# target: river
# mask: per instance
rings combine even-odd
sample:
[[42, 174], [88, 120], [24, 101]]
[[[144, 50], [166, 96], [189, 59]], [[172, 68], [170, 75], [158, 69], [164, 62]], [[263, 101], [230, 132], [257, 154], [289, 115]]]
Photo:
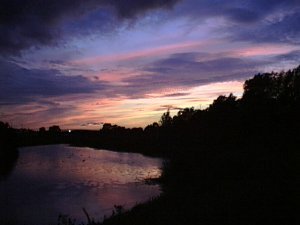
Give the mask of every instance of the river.
[[123, 153], [104, 150], [95, 150], [91, 148], [79, 147], [73, 147], [66, 145], [51, 145], [47, 146], [24, 147], [19, 149], [19, 158], [13, 171], [7, 179], [0, 181], [0, 224], [44, 225], [57, 224], [59, 214], [67, 215], [79, 222], [86, 222], [86, 218], [81, 208], [85, 208], [89, 215], [97, 221], [101, 221], [105, 215], [110, 217], [115, 205], [122, 205], [125, 209], [129, 209], [136, 204], [147, 201], [149, 198], [157, 196], [161, 193], [159, 185], [147, 185], [144, 181], [145, 178], [155, 178], [161, 175], [162, 160], [157, 158], [153, 158], [134, 153]]

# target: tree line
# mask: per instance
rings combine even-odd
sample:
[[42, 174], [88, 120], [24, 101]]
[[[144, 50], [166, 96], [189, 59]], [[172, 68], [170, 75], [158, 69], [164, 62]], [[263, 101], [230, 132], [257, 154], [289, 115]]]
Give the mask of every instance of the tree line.
[[1, 155], [5, 152], [4, 159], [11, 150], [10, 146], [17, 146], [39, 144], [65, 143], [80, 146], [87, 146], [122, 151], [133, 151], [149, 155], [162, 156], [166, 157], [161, 182], [164, 193], [163, 197], [153, 201], [147, 205], [135, 208], [129, 213], [105, 220], [103, 224], [132, 224], [133, 221], [142, 224], [250, 224], [293, 224], [291, 215], [295, 210], [296, 198], [289, 196], [298, 190], [295, 182], [299, 173], [300, 119], [300, 67], [284, 72], [276, 72], [258, 74], [244, 83], [244, 91], [242, 97], [238, 98], [232, 94], [217, 97], [207, 109], [186, 108], [178, 111], [177, 115], [171, 116], [169, 111], [165, 112], [159, 121], [142, 128], [127, 128], [106, 123], [99, 131], [87, 131], [81, 130], [63, 133], [57, 125], [48, 130], [44, 129], [37, 131], [12, 129], [7, 123], [0, 122], [1, 148]]
[[[195, 109], [192, 107], [179, 110], [177, 114], [172, 117], [169, 111], [164, 113], [159, 121], [149, 125], [144, 128], [127, 128], [120, 126], [107, 123], [98, 131], [90, 131], [78, 130], [70, 133], [62, 131], [59, 126], [53, 124], [48, 130], [42, 126], [38, 132], [27, 129], [13, 129], [6, 123], [0, 122], [1, 133], [4, 138], [1, 139], [1, 146], [5, 146], [9, 143], [13, 143], [20, 146], [27, 145], [55, 143], [68, 143], [76, 145], [90, 145], [96, 147], [104, 147], [127, 151], [139, 151], [148, 154], [157, 154], [165, 155], [187, 144], [191, 147], [209, 144], [209, 143], [220, 144], [242, 143], [254, 138], [256, 142], [278, 145], [281, 139], [284, 143], [296, 135], [299, 130], [300, 94], [300, 66], [294, 69], [284, 72], [258, 74], [244, 83], [244, 93], [240, 99], [230, 93], [228, 96], [219, 96], [207, 109]], [[11, 141], [14, 137], [18, 141]]]

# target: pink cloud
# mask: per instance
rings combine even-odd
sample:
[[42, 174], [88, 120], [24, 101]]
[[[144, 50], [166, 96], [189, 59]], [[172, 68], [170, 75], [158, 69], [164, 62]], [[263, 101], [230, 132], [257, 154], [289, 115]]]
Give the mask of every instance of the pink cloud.
[[280, 54], [284, 54], [297, 49], [295, 46], [288, 45], [268, 44], [262, 44], [264, 45], [254, 46], [255, 47], [251, 46], [243, 47], [240, 49], [234, 51], [233, 55], [245, 57], [260, 56], [273, 55]]
[[202, 47], [206, 47], [210, 45], [216, 44], [217, 41], [211, 41], [213, 40], [209, 41], [190, 41], [182, 43], [175, 44], [163, 46], [155, 48], [149, 48], [132, 52], [109, 55], [105, 55], [90, 57], [72, 61], [69, 63], [76, 65], [96, 65], [102, 63], [107, 63], [112, 62], [114, 63], [122, 61], [128, 61], [143, 58], [149, 58], [157, 56], [163, 56], [176, 52], [185, 51], [189, 51], [201, 48]]

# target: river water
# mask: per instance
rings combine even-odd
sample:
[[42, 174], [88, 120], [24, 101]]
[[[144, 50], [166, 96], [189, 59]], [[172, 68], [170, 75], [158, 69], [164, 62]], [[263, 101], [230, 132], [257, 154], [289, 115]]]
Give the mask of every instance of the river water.
[[115, 205], [122, 205], [125, 209], [129, 209], [136, 204], [144, 202], [151, 198], [159, 195], [161, 191], [159, 185], [146, 185], [143, 179], [159, 177], [161, 173], [162, 159], [147, 157], [140, 154], [130, 153], [124, 153], [80, 147], [73, 147], [66, 145], [50, 145], [48, 146], [25, 147], [19, 149], [19, 158], [13, 171], [7, 179], [0, 182], [0, 224], [37, 225], [44, 225], [57, 224], [59, 214], [68, 215], [73, 218], [78, 222], [86, 222], [86, 218], [81, 208], [85, 208], [89, 215], [97, 221], [101, 221], [104, 215], [109, 216], [111, 215]]

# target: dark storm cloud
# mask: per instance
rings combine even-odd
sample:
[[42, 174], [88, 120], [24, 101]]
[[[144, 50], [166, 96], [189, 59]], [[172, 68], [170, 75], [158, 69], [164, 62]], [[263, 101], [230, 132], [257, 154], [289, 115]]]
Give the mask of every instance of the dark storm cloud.
[[82, 76], [66, 76], [55, 70], [43, 70], [31, 69], [33, 70], [26, 69], [13, 63], [2, 60], [0, 63], [1, 72], [0, 73], [0, 104], [3, 105], [16, 104], [36, 101], [40, 98], [63, 96], [71, 94], [86, 93], [91, 93], [103, 90], [106, 85], [98, 81], [97, 82], [93, 82]]
[[0, 8], [0, 50], [2, 54], [17, 54], [22, 50], [31, 47], [37, 47], [42, 45], [56, 44], [65, 35], [69, 35], [64, 33], [66, 27], [66, 31], [84, 33], [91, 27], [100, 29], [106, 26], [113, 26], [114, 19], [112, 13], [119, 19], [130, 18], [134, 17], [150, 9], [170, 7], [178, 0], [149, 0], [145, 1], [135, 0], [61, 0], [2, 0]]

